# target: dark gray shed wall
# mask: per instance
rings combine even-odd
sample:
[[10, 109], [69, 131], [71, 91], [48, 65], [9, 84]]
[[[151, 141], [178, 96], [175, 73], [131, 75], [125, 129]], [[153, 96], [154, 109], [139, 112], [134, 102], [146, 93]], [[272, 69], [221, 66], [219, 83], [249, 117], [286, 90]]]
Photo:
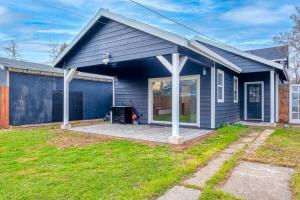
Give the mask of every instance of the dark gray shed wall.
[[157, 37], [151, 35], [128, 26], [115, 21], [102, 19], [107, 24], [97, 23], [89, 32], [74, 48], [65, 59], [66, 65], [65, 67], [85, 67], [103, 64], [102, 59], [104, 53], [109, 53], [111, 57], [111, 62], [116, 62], [137, 59], [150, 57], [158, 55], [162, 55], [177, 52], [177, 45]]
[[[10, 72], [10, 125], [16, 125], [45, 123], [52, 122], [52, 91], [63, 91], [63, 79], [59, 77], [44, 76]], [[74, 79], [70, 84], [70, 91], [83, 91], [83, 119], [94, 119], [103, 117], [110, 109], [112, 102], [112, 83], [81, 80]]]
[[4, 86], [7, 85], [7, 71], [6, 70], [0, 69], [0, 86]]
[[[233, 78], [234, 76], [238, 77], [238, 74], [224, 67], [220, 66], [216, 66], [216, 118], [216, 127], [220, 127], [222, 124], [235, 122], [240, 120], [240, 97], [238, 103], [234, 103], [233, 96]], [[224, 102], [220, 102], [220, 104], [217, 100], [217, 71], [218, 69], [224, 71]], [[240, 86], [239, 88], [239, 95], [240, 93]]]
[[263, 72], [259, 73], [255, 73], [241, 74], [240, 79], [240, 85], [239, 85], [241, 89], [240, 95], [241, 103], [241, 119], [244, 119], [244, 83], [246, 82], [250, 82], [263, 81], [264, 83], [264, 121], [269, 122], [270, 122], [270, 72]]
[[[155, 59], [150, 63], [144, 64], [140, 62], [133, 62], [126, 67], [116, 70], [117, 77], [115, 81], [115, 102], [117, 106], [124, 105], [130, 105], [130, 99], [133, 103], [133, 104], [140, 116], [140, 123], [148, 123], [148, 78], [171, 77], [170, 73]], [[200, 75], [200, 126], [204, 128], [210, 128], [210, 68], [207, 68], [207, 74], [203, 77], [203, 67], [193, 62], [188, 61], [184, 67], [180, 75], [182, 76], [191, 75]]]

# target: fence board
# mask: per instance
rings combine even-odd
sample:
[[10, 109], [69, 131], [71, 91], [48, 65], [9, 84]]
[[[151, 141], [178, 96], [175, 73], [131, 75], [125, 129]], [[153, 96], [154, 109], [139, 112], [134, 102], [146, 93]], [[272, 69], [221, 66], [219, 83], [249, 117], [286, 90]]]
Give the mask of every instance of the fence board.
[[0, 128], [9, 128], [9, 88], [6, 86], [0, 86]]
[[283, 84], [279, 86], [279, 122], [282, 123], [288, 123], [289, 121], [289, 84]]

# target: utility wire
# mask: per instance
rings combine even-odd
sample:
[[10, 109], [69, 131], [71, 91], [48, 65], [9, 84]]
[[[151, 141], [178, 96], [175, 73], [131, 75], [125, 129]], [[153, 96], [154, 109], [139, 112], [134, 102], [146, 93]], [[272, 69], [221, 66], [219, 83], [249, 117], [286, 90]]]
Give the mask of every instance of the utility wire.
[[226, 44], [212, 37], [202, 33], [198, 31], [197, 30], [183, 24], [173, 19], [158, 12], [144, 5], [133, 0], [127, 0], [139, 6], [145, 8], [143, 9], [147, 9], [147, 10], [156, 14], [163, 18], [164, 18], [176, 24], [185, 28], [194, 32], [198, 34], [206, 37], [207, 38], [222, 44], [226, 45]]

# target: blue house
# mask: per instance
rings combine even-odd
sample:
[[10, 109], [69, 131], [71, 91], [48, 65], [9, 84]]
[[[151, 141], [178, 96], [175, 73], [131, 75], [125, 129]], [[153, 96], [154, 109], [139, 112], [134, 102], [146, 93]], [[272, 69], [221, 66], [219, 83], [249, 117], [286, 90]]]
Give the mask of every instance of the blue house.
[[[59, 122], [63, 121], [63, 70], [46, 65], [24, 61], [13, 60], [0, 57], [0, 89], [3, 88], [6, 90], [0, 90], [0, 122], [0, 128], [6, 128], [10, 125], [27, 125], [44, 123]], [[70, 120], [86, 120], [103, 118], [111, 109], [112, 101], [112, 77], [83, 73], [77, 73], [74, 80], [70, 86]], [[6, 91], [6, 94], [1, 94], [1, 91]]]
[[278, 85], [287, 80], [287, 75], [283, 65], [274, 61], [215, 42], [197, 36], [190, 40], [174, 34], [102, 9], [92, 19], [58, 58], [53, 67], [65, 69], [64, 82], [64, 121], [63, 128], [67, 128], [69, 124], [68, 111], [68, 96], [69, 84], [76, 71], [112, 76], [114, 77], [113, 86], [113, 105], [120, 106], [133, 104], [139, 115], [140, 122], [146, 124], [170, 124], [172, 128], [172, 135], [169, 140], [175, 143], [180, 143], [180, 138], [179, 126], [187, 126], [210, 129], [215, 129], [223, 124], [243, 120], [260, 121], [274, 123], [278, 120]]

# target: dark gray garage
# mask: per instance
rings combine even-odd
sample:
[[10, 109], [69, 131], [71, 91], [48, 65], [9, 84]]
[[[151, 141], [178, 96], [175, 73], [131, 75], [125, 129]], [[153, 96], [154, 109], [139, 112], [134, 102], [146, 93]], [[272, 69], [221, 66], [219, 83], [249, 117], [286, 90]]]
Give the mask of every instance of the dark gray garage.
[[[61, 122], [63, 118], [63, 70], [53, 68], [47, 65], [38, 64], [29, 62], [19, 61], [14, 61], [0, 57], [0, 86], [8, 88], [9, 94], [8, 103], [9, 109], [9, 125], [17, 125], [34, 124], [56, 122]], [[70, 84], [70, 120], [80, 120], [97, 119], [102, 118], [110, 111], [112, 103], [112, 78], [107, 76], [102, 76], [84, 73], [78, 73], [75, 78]]]

